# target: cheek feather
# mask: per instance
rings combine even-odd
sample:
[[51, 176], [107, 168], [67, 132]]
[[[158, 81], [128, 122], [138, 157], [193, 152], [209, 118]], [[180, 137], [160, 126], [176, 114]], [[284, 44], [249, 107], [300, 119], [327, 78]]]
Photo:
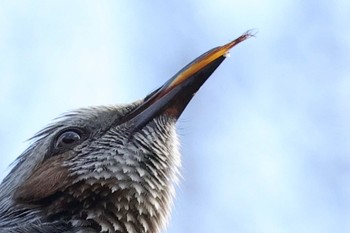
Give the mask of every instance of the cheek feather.
[[15, 194], [15, 198], [20, 201], [27, 202], [34, 202], [38, 200], [43, 199], [52, 195], [59, 191], [64, 190], [72, 181], [69, 170], [61, 165], [61, 157], [52, 157], [39, 166], [35, 172], [31, 175], [23, 185], [18, 188]]

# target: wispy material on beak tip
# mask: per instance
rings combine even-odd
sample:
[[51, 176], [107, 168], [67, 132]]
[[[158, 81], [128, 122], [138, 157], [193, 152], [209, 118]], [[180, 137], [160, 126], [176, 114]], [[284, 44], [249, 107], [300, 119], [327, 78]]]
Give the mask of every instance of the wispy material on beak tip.
[[257, 34], [257, 30], [255, 29], [251, 29], [247, 31], [239, 37], [232, 41], [222, 46], [218, 47], [218, 49], [224, 51], [223, 57], [224, 56], [226, 58], [230, 57], [230, 49], [239, 43], [245, 40], [255, 36]]

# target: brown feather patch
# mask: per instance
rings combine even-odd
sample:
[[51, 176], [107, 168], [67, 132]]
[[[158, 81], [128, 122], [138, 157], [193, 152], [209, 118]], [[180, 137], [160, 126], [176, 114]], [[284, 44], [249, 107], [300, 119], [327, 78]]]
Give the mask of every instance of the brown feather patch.
[[35, 202], [54, 194], [58, 191], [61, 191], [65, 189], [71, 181], [72, 178], [69, 177], [69, 173], [68, 168], [62, 166], [62, 162], [63, 157], [59, 156], [55, 156], [47, 160], [42, 164], [38, 168], [26, 181], [23, 185], [19, 187], [14, 195], [15, 199], [20, 201], [27, 202]]

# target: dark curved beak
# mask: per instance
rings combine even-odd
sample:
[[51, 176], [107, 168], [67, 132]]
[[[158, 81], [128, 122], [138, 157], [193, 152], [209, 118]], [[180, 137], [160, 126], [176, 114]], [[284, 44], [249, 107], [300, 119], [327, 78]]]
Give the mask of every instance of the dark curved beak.
[[182, 69], [158, 89], [147, 96], [142, 104], [125, 116], [122, 122], [132, 121], [136, 128], [140, 129], [155, 117], [160, 115], [165, 114], [176, 119], [178, 119], [183, 111], [194, 95], [204, 83], [228, 55], [230, 49], [239, 43], [253, 36], [251, 33], [248, 32], [227, 44], [214, 48], [203, 54], [190, 63]]

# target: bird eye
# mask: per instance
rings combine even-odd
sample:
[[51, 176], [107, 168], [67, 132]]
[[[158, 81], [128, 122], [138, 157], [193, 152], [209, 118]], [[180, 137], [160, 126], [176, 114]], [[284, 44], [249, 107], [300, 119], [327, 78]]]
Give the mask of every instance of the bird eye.
[[60, 148], [67, 146], [70, 146], [75, 144], [81, 140], [81, 136], [79, 132], [73, 130], [69, 130], [64, 132], [59, 135], [56, 142], [55, 147], [59, 149]]

